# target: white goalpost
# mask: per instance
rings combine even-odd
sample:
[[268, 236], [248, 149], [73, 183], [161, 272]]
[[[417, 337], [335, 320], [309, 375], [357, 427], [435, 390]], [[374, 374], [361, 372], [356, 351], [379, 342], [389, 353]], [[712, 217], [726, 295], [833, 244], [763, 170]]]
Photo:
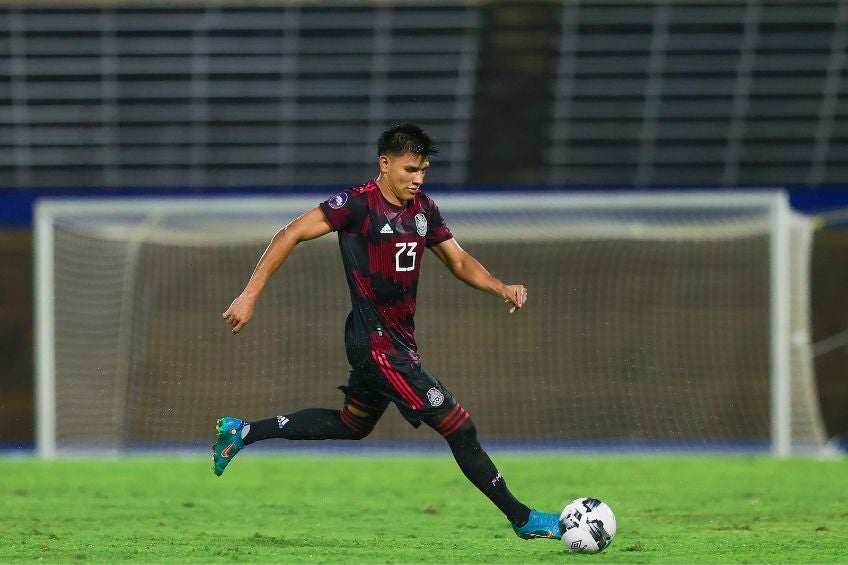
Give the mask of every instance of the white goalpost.
[[[459, 283], [431, 256], [421, 268], [416, 332], [425, 365], [464, 403], [490, 445], [562, 449], [766, 451], [780, 457], [824, 451], [825, 441], [809, 344], [809, 269], [812, 223], [791, 211], [783, 191], [434, 194], [457, 240], [501, 280], [525, 283], [531, 291], [527, 307], [514, 316], [506, 315], [500, 303]], [[334, 234], [300, 245], [266, 291], [253, 322], [243, 333], [233, 337], [219, 316], [243, 286], [262, 250], [277, 229], [330, 195], [309, 197], [41, 200], [36, 207], [36, 450], [44, 459], [79, 450], [118, 452], [130, 449], [204, 448], [210, 444], [214, 419], [223, 415], [263, 418], [309, 406], [337, 407], [343, 398], [335, 387], [347, 381], [347, 366], [342, 343], [344, 319], [350, 306]], [[439, 439], [387, 413], [367, 442], [383, 445], [426, 445]]]

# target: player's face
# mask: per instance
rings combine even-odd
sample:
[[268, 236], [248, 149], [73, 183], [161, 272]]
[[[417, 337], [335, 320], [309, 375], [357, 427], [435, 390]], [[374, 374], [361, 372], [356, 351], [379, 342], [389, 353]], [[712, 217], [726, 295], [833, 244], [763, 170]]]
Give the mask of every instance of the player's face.
[[381, 155], [379, 159], [383, 188], [390, 193], [386, 196], [392, 196], [397, 199], [399, 203], [407, 202], [413, 200], [423, 184], [426, 170], [430, 166], [427, 158], [419, 155], [405, 154], [400, 156]]

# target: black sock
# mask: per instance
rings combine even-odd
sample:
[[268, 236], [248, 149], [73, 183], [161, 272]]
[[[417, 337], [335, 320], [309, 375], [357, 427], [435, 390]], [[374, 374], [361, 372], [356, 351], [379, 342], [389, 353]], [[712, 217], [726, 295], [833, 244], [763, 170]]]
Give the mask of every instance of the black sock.
[[509, 521], [518, 527], [524, 526], [529, 518], [530, 509], [515, 498], [507, 488], [505, 481], [477, 439], [476, 429], [469, 419], [460, 429], [450, 435], [446, 439], [460, 468], [468, 479], [502, 511]]
[[271, 438], [282, 438], [292, 440], [358, 439], [368, 435], [362, 429], [356, 430], [344, 423], [338, 410], [315, 408], [309, 408], [287, 415], [251, 422], [249, 431], [244, 440], [245, 445]]

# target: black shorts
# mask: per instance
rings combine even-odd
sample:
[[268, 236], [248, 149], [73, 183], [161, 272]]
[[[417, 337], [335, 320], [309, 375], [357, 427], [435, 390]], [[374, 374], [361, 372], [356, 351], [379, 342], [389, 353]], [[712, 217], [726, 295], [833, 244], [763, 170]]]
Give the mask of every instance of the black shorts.
[[347, 385], [338, 387], [356, 404], [379, 418], [390, 402], [394, 402], [402, 415], [411, 425], [417, 428], [423, 421], [445, 436], [454, 432], [469, 418], [468, 414], [444, 386], [418, 362], [390, 360], [386, 355], [372, 350], [371, 357], [351, 369]]

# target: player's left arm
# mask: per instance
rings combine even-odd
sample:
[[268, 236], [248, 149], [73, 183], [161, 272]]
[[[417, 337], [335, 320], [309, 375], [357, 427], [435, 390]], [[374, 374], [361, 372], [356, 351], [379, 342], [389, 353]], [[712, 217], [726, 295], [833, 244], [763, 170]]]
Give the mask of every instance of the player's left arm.
[[522, 284], [507, 285], [489, 273], [483, 265], [461, 247], [453, 237], [430, 247], [433, 252], [456, 277], [474, 288], [503, 298], [510, 306], [510, 314], [522, 307], [527, 299], [527, 290]]

